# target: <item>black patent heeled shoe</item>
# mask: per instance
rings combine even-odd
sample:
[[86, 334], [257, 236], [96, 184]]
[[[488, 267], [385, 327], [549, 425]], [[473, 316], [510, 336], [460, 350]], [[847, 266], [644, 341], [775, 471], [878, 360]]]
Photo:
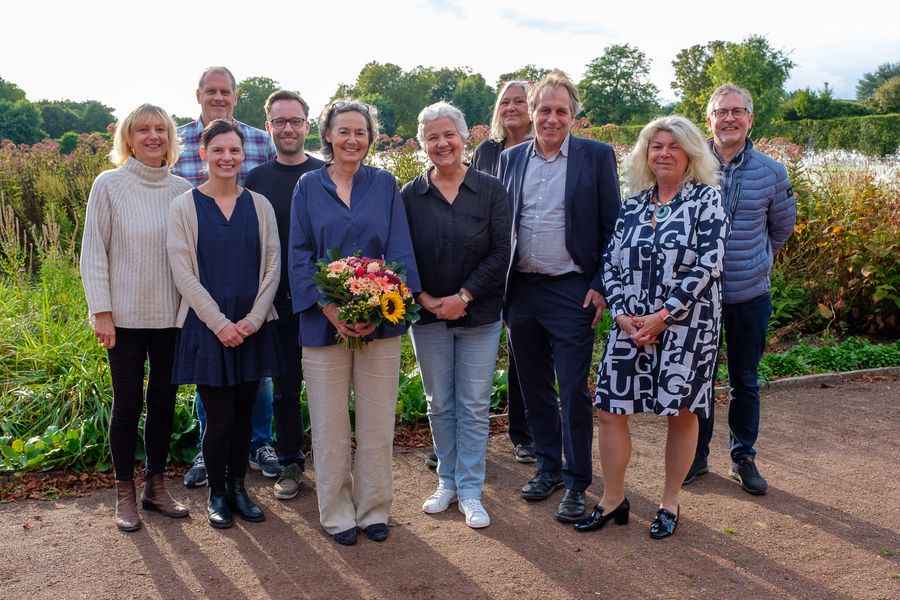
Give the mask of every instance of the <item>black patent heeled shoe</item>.
[[677, 527], [680, 511], [680, 504], [677, 508], [677, 514], [674, 514], [670, 511], [664, 508], [659, 509], [656, 517], [652, 523], [650, 529], [650, 534], [653, 539], [663, 539], [669, 537], [674, 534]]
[[589, 532], [601, 529], [608, 521], [613, 520], [619, 525], [624, 525], [628, 523], [630, 506], [627, 496], [621, 504], [614, 510], [605, 514], [603, 508], [599, 503], [595, 506], [590, 516], [575, 523], [573, 527], [577, 532]]

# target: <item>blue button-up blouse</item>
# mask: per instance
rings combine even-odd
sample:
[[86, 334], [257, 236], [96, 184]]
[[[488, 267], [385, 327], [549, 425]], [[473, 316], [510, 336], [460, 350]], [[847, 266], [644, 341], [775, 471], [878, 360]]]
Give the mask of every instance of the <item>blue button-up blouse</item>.
[[[405, 211], [396, 180], [392, 174], [384, 170], [362, 165], [353, 178], [350, 207], [346, 206], [338, 196], [336, 186], [325, 168], [306, 173], [300, 179], [294, 191], [291, 210], [288, 264], [294, 313], [300, 313], [300, 342], [302, 346], [326, 346], [335, 344], [336, 331], [317, 305], [321, 297], [313, 277], [317, 270], [316, 261], [326, 258], [328, 250], [338, 246], [343, 257], [349, 256], [358, 251], [364, 256], [402, 263], [406, 268], [407, 285], [414, 294], [420, 292], [421, 288]], [[392, 326], [385, 322], [372, 333], [372, 339], [395, 337], [404, 333], [407, 325]]]

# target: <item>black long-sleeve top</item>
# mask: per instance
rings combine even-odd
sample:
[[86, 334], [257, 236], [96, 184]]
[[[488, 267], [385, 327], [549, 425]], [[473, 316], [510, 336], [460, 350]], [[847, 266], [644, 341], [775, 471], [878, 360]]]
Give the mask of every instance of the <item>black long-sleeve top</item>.
[[[497, 178], [469, 168], [452, 204], [430, 183], [429, 170], [407, 184], [401, 192], [405, 207], [423, 291], [435, 297], [451, 296], [464, 287], [473, 297], [463, 318], [446, 322], [449, 327], [467, 326], [472, 327], [493, 323], [500, 318], [504, 281], [509, 260], [511, 216], [506, 190]], [[439, 322], [438, 317], [426, 310], [421, 310], [420, 324]]]

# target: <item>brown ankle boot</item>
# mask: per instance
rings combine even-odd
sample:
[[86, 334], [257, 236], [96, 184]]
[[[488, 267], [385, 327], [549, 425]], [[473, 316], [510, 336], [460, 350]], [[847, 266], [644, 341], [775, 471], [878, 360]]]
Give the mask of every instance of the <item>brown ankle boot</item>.
[[142, 496], [142, 507], [146, 510], [156, 510], [169, 517], [176, 518], [186, 517], [189, 513], [187, 507], [175, 501], [164, 487], [164, 477], [162, 473], [158, 473], [147, 477]]
[[119, 529], [126, 532], [135, 531], [141, 528], [142, 524], [137, 510], [135, 485], [133, 480], [127, 481], [116, 481], [116, 490], [117, 494], [116, 507], [116, 524]]

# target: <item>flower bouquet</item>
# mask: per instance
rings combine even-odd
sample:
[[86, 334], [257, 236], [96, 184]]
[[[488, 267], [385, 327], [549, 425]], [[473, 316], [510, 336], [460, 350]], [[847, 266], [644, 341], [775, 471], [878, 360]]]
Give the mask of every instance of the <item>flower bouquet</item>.
[[[360, 256], [358, 252], [351, 257], [340, 257], [340, 249], [334, 248], [327, 252], [327, 258], [317, 262], [318, 270], [314, 277], [321, 295], [325, 302], [335, 303], [339, 308], [339, 318], [349, 323], [372, 323], [377, 327], [386, 321], [393, 325], [416, 322], [419, 318], [419, 305], [415, 303], [412, 293], [406, 286], [405, 267], [401, 264]], [[351, 337], [345, 339], [337, 335], [337, 342], [352, 350], [360, 349], [368, 342], [362, 338]]]

